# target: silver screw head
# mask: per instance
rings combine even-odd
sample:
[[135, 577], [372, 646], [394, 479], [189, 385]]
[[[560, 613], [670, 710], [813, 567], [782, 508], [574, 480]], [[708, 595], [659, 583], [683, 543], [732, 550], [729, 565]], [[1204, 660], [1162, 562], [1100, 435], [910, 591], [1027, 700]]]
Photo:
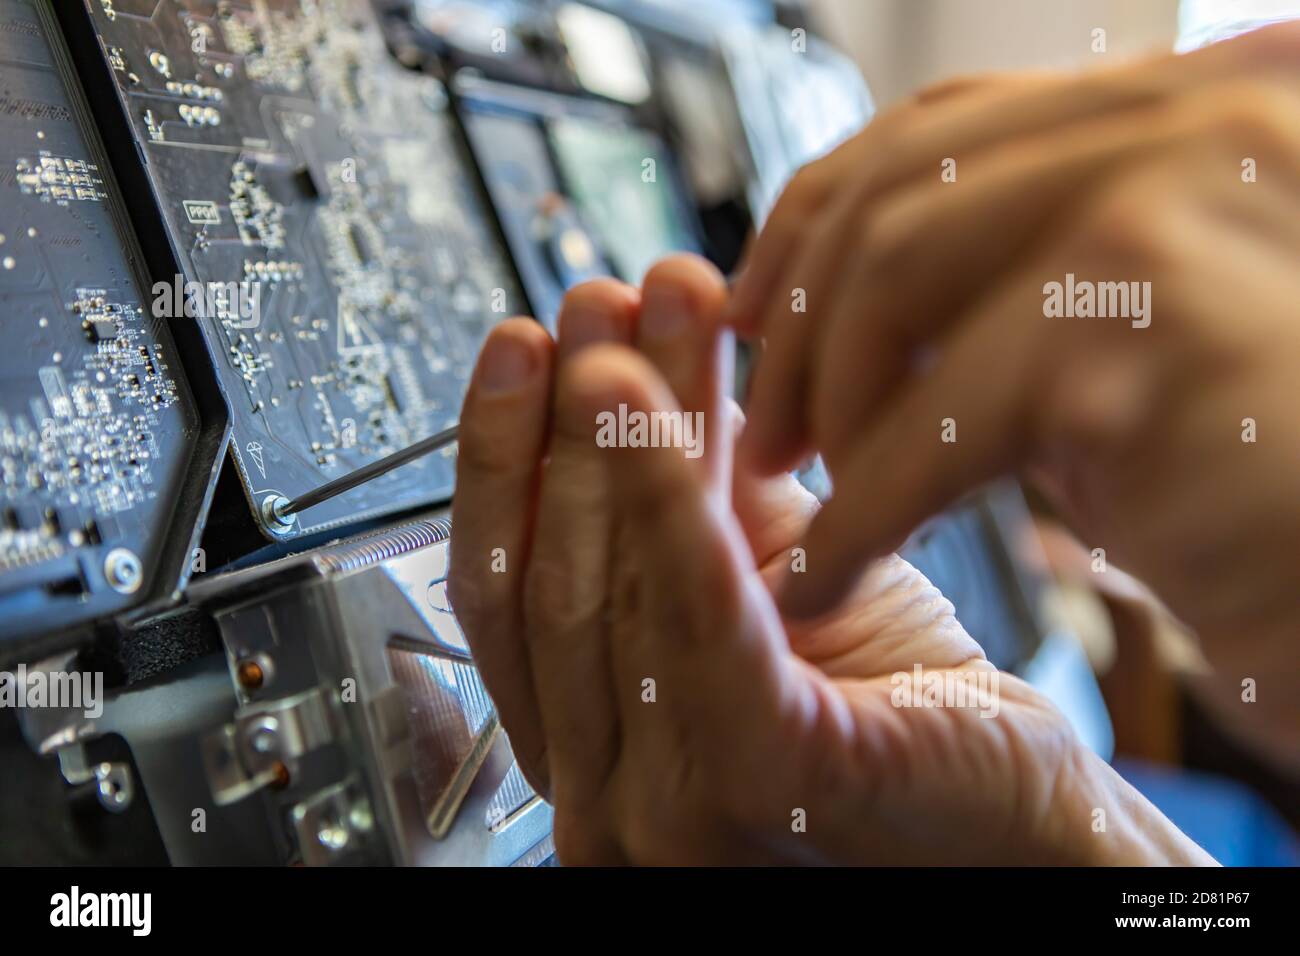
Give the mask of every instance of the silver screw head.
[[294, 517], [283, 513], [283, 508], [289, 504], [289, 499], [282, 495], [272, 494], [263, 499], [261, 510], [263, 518], [268, 529], [275, 535], [284, 535], [292, 531], [294, 523]]
[[111, 587], [116, 591], [123, 594], [132, 594], [139, 590], [143, 582], [143, 567], [139, 558], [127, 548], [115, 548], [108, 553], [105, 559], [104, 568], [105, 577]]

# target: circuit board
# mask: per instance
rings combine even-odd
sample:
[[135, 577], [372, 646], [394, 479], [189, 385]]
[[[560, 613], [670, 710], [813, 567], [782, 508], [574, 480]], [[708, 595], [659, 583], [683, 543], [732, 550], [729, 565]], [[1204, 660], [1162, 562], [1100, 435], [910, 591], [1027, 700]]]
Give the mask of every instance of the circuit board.
[[[516, 278], [472, 173], [441, 84], [392, 62], [366, 0], [80, 0], [88, 6], [183, 273], [163, 295], [173, 311], [201, 324], [231, 407], [232, 451], [259, 527], [272, 534], [263, 505], [270, 496], [294, 497], [457, 422], [472, 363], [491, 324], [525, 309]], [[454, 478], [454, 450], [416, 462], [298, 516], [290, 535], [316, 531], [449, 498]]]
[[176, 513], [178, 490], [194, 449], [199, 420], [164, 321], [154, 315], [118, 193], [74, 84], [47, 6], [33, 0], [0, 0], [0, 308], [6, 340], [0, 352], [0, 638], [52, 631], [120, 611], [144, 596], [159, 573], [159, 555]]
[[699, 251], [699, 240], [691, 225], [684, 189], [664, 143], [651, 131], [638, 127], [631, 111], [604, 102], [525, 89], [469, 77], [458, 80], [462, 118], [538, 319], [552, 327], [565, 290], [593, 276], [613, 274], [638, 284], [651, 263], [674, 251]]
[[557, 116], [548, 122], [549, 139], [569, 194], [590, 223], [618, 274], [626, 281], [639, 284], [654, 263], [668, 253], [699, 250], [698, 238], [690, 227], [683, 190], [666, 147], [655, 134], [610, 120], [577, 116]]

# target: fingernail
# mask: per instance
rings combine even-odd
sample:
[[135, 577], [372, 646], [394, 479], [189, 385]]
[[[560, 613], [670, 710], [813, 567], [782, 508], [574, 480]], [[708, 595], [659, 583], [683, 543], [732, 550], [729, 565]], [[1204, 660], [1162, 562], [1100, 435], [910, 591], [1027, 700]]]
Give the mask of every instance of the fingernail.
[[480, 384], [488, 392], [505, 392], [517, 389], [527, 382], [534, 370], [534, 359], [532, 350], [514, 336], [498, 334], [490, 337], [486, 342], [481, 363]]
[[645, 292], [642, 305], [641, 332], [649, 337], [664, 338], [676, 335], [686, 329], [694, 319], [692, 300], [672, 283], [652, 284]]
[[621, 338], [619, 324], [608, 310], [592, 309], [571, 309], [562, 314], [559, 341], [559, 347], [562, 354], [567, 357], [584, 347], [597, 343], [615, 341]]

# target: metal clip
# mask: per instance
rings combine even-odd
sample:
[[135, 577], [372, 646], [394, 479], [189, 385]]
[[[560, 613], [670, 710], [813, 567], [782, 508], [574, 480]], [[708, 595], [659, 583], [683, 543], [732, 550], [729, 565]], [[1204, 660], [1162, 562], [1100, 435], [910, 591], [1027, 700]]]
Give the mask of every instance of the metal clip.
[[235, 721], [204, 737], [201, 745], [204, 765], [216, 804], [223, 806], [235, 802], [281, 779], [292, 762], [307, 753], [333, 741], [334, 731], [327, 699], [320, 687], [280, 700], [264, 702], [237, 710]]

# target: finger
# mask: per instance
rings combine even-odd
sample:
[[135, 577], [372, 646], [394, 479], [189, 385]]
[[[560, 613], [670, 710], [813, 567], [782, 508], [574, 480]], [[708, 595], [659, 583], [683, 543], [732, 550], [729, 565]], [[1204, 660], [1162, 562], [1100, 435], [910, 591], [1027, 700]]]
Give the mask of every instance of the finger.
[[1024, 87], [1037, 83], [1060, 79], [1062, 74], [1056, 71], [1036, 70], [995, 71], [952, 77], [935, 83], [916, 92], [911, 98], [913, 102], [922, 105], [929, 105], [974, 93], [981, 93], [996, 89], [1006, 89], [1015, 86]]
[[969, 159], [978, 151], [1031, 135], [1040, 135], [1110, 113], [1152, 106], [1192, 90], [1235, 78], [1281, 76], [1293, 79], [1300, 70], [1300, 24], [1282, 24], [1184, 55], [1163, 55], [1115, 68], [1086, 73], [1081, 77], [1064, 74], [1033, 78], [1027, 82], [985, 85], [977, 96], [949, 96], [914, 112], [905, 135], [891, 140], [889, 150], [879, 150], [880, 160], [865, 168], [871, 196], [916, 178], [928, 178], [945, 158]]
[[727, 321], [748, 334], [757, 334], [764, 306], [781, 282], [782, 264], [788, 262], [823, 205], [838, 192], [834, 186], [858, 164], [854, 178], [864, 183], [860, 201], [918, 177], [930, 176], [945, 159], [967, 160], [977, 151], [1024, 135], [1045, 133], [1103, 113], [1152, 105], [1192, 88], [1244, 73], [1294, 77], [1300, 65], [1300, 25], [1284, 23], [1185, 55], [1160, 57], [1082, 77], [1032, 75], [998, 83], [998, 77], [935, 97], [919, 97], [902, 108], [882, 115], [857, 138], [834, 152], [817, 170], [804, 170], [792, 183], [790, 200], [777, 205], [757, 240], [739, 281]]
[[1017, 465], [1028, 447], [1031, 416], [1038, 384], [1048, 372], [1050, 357], [1041, 355], [1042, 320], [1041, 284], [1027, 278], [980, 315], [963, 324], [943, 343], [941, 360], [930, 373], [908, 382], [849, 450], [831, 473], [836, 492], [811, 523], [804, 544], [807, 557], [807, 572], [789, 576], [780, 596], [781, 610], [790, 617], [807, 618], [823, 614], [850, 590], [869, 561], [897, 548], [913, 528], [964, 492]]
[[767, 305], [776, 297], [784, 270], [832, 197], [839, 195], [847, 178], [861, 178], [864, 163], [877, 163], [892, 143], [906, 140], [907, 130], [927, 109], [938, 103], [957, 102], [994, 91], [1043, 82], [1040, 74], [996, 73], [958, 79], [925, 92], [881, 114], [861, 133], [821, 159], [802, 168], [784, 190], [758, 234], [749, 243], [724, 321], [744, 334], [758, 334]]
[[792, 266], [786, 269], [765, 310], [761, 324], [765, 334], [764, 349], [752, 376], [747, 401], [752, 426], [747, 429], [740, 454], [748, 466], [768, 475], [788, 470], [809, 455], [813, 439], [809, 416], [817, 343], [827, 316], [833, 312], [837, 302], [832, 293], [844, 272], [856, 272], [851, 259], [846, 270], [844, 251], [854, 247], [853, 237], [859, 228], [857, 202], [851, 199], [812, 229]]
[[628, 343], [633, 339], [640, 303], [640, 294], [634, 287], [613, 278], [598, 278], [580, 284], [569, 291], [564, 298], [558, 320], [557, 351], [559, 360], [562, 364], [586, 346], [601, 343]]
[[552, 342], [542, 327], [529, 319], [510, 319], [490, 332], [469, 386], [461, 417], [457, 466], [457, 490], [452, 503], [453, 533], [448, 587], [451, 601], [471, 646], [475, 660], [528, 780], [542, 794], [548, 793], [545, 743], [526, 650], [522, 643], [522, 585], [531, 533], [538, 472], [545, 443], [548, 398], [551, 384]]
[[[932, 179], [897, 191], [882, 201], [848, 258], [856, 267], [845, 270], [834, 294], [832, 317], [814, 327], [820, 334], [811, 408], [815, 443], [832, 463], [904, 374], [913, 351], [928, 338], [940, 333], [1029, 251], [1038, 248], [1085, 195], [1154, 154], [1194, 148], [1207, 137], [1230, 137], [1255, 157], [1276, 152], [1273, 134], [1250, 135], [1250, 125], [1264, 132], [1268, 124], [1250, 120], [1250, 113], [1292, 115], [1297, 101], [1256, 84], [1231, 84], [1193, 93], [1173, 104], [1101, 117], [1064, 130], [1016, 141], [1012, 147], [981, 152], [963, 166], [955, 184]], [[771, 403], [793, 403], [784, 389], [776, 389]]]
[[[877, 192], [883, 188], [878, 177], [864, 176], [862, 170], [844, 170], [857, 185], [840, 188], [834, 208], [808, 213], [797, 249], [788, 249], [771, 280], [764, 287], [768, 297], [764, 304], [733, 306], [733, 311], [757, 310], [759, 317], [751, 327], [764, 331], [764, 351], [755, 368], [747, 400], [751, 422], [741, 453], [751, 466], [770, 476], [791, 468], [819, 447], [813, 427], [813, 376], [820, 344], [825, 342], [828, 319], [851, 303], [836, 291], [849, 282], [855, 287], [862, 284], [855, 257], [844, 253], [860, 246], [864, 220]], [[915, 123], [923, 108], [939, 102], [970, 102], [994, 92], [1044, 84], [1042, 74], [1004, 74], [960, 80], [928, 92], [900, 116], [890, 116], [863, 134], [864, 138], [897, 136], [900, 126]], [[865, 168], [883, 161], [869, 158], [862, 161]]]
[[728, 489], [732, 448], [725, 422], [725, 392], [731, 388], [733, 353], [731, 336], [724, 335], [719, 318], [728, 298], [725, 280], [712, 264], [696, 256], [673, 256], [652, 267], [643, 282], [641, 314], [636, 337], [637, 348], [658, 371], [685, 413], [683, 438], [688, 456], [703, 464], [711, 487], [721, 494]]
[[756, 334], [760, 329], [760, 321], [785, 261], [798, 245], [805, 230], [832, 194], [839, 181], [838, 169], [849, 162], [854, 150], [854, 141], [850, 140], [829, 155], [800, 169], [782, 192], [758, 233], [751, 239], [746, 256], [740, 267], [724, 320], [743, 334]]
[[640, 296], [631, 287], [613, 280], [598, 280], [577, 286], [565, 297], [558, 320], [560, 352], [548, 458], [541, 481], [535, 539], [525, 586], [526, 641], [547, 743], [555, 800], [589, 815], [591, 828], [601, 827], [593, 806], [617, 753], [617, 714], [611, 696], [608, 648], [605, 633], [612, 522], [605, 471], [595, 444], [594, 418], [581, 417], [562, 387], [570, 367], [584, 351], [603, 343], [631, 343]]
[[[661, 261], [645, 276], [636, 344], [642, 356], [653, 365], [674, 400], [673, 406], [654, 409], [668, 422], [680, 420], [683, 446], [678, 452], [700, 472], [704, 486], [722, 504], [729, 500], [733, 443], [725, 405], [731, 386], [733, 341], [720, 325], [720, 314], [728, 296], [725, 281], [713, 266], [696, 256], [676, 256]], [[671, 751], [679, 746], [679, 732], [663, 719], [663, 710], [652, 707], [653, 691], [647, 701], [647, 690], [661, 676], [653, 651], [637, 634], [631, 614], [615, 613], [610, 652], [625, 742], [661, 767], [674, 760]], [[617, 601], [637, 589], [639, 571], [631, 560], [616, 561], [613, 595]], [[616, 553], [621, 556], [634, 555], [642, 545], [630, 523], [620, 519], [615, 530]]]
[[[1000, 119], [1000, 137], [1012, 138], [1031, 131], [1049, 145], [1058, 133], [1060, 110], [1050, 108], [1069, 86], [1066, 80], [1037, 77], [1022, 83], [990, 84], [975, 88], [981, 95], [947, 95], [911, 115], [906, 137], [864, 166], [854, 187], [835, 211], [817, 217], [803, 230], [801, 253], [787, 256], [765, 287], [770, 300], [758, 309], [766, 347], [754, 371], [748, 407], [751, 424], [742, 454], [766, 474], [789, 468], [815, 447], [834, 453], [886, 389], [897, 382], [910, 348], [946, 314], [937, 308], [922, 312], [900, 292], [902, 316], [895, 317], [871, 299], [893, 285], [894, 275], [878, 262], [877, 246], [887, 245], [906, 212], [908, 195], [924, 195], [939, 208], [953, 199], [954, 188], [939, 179], [945, 163], [962, 155], [963, 172], [973, 163], [996, 169], [1001, 161], [1019, 156], [990, 133], [994, 123], [970, 123], [970, 114], [987, 117], [993, 109], [1015, 110], [1015, 120]], [[885, 262], [905, 268], [907, 293], [942, 297], [950, 286], [949, 274], [929, 267], [931, 255], [914, 262], [892, 257]], [[1114, 105], [1148, 104], [1157, 98], [1146, 83], [1133, 90], [1111, 81], [1086, 100], [1085, 117]], [[1002, 234], [1003, 211], [982, 209], [978, 227], [959, 233], [925, 232], [938, 245], [958, 243], [970, 235]], [[982, 278], [982, 274], [958, 258], [956, 277]], [[854, 396], [853, 408], [826, 409], [847, 393]], [[800, 295], [807, 314], [791, 314], [790, 295]], [[899, 210], [890, 220], [873, 207]], [[1014, 190], [1016, 184], [1009, 170], [1001, 181]], [[1022, 233], [1009, 232], [1006, 241], [1025, 241]], [[835, 370], [833, 386], [825, 377], [825, 369]], [[829, 437], [821, 432], [828, 423], [833, 430]], [[964, 181], [958, 195], [971, 191]], [[951, 283], [956, 295], [961, 283]]]
[[[763, 719], [764, 707], [786, 688], [778, 661], [784, 638], [770, 598], [757, 580], [749, 552], [731, 514], [711, 496], [703, 475], [677, 448], [624, 446], [609, 450], [606, 460], [619, 520], [630, 529], [631, 554], [635, 573], [625, 576], [614, 617], [633, 618], [641, 624], [624, 639], [637, 641], [636, 653], [658, 686], [658, 711], [645, 721], [673, 720], [673, 725], [706, 736], [710, 729]], [[581, 355], [564, 386], [591, 415], [623, 404], [631, 415], [675, 410], [675, 400], [658, 374], [639, 354], [601, 347]], [[656, 736], [652, 730], [638, 740]]]
[[[756, 566], [764, 571], [769, 584], [774, 579], [766, 573], [769, 566], [781, 565], [781, 570], [800, 556], [793, 552], [801, 543], [808, 524], [820, 506], [817, 498], [800, 484], [792, 474], [785, 472], [769, 477], [746, 465], [743, 460], [737, 460], [732, 484], [732, 506], [739, 524], [749, 544]], [[733, 400], [727, 404], [731, 421], [730, 430], [737, 442], [741, 440], [746, 424], [744, 413]]]

